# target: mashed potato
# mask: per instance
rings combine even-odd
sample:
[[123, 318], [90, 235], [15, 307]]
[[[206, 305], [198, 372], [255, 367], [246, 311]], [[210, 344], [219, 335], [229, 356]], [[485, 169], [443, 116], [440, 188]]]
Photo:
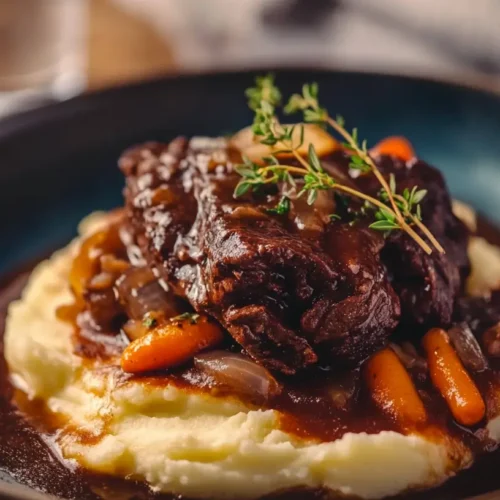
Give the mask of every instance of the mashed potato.
[[[271, 410], [259, 411], [247, 407], [238, 400], [188, 392], [173, 386], [160, 386], [122, 378], [117, 359], [104, 364], [92, 363], [73, 354], [71, 326], [57, 320], [55, 313], [57, 306], [72, 301], [67, 278], [73, 255], [78, 245], [78, 240], [36, 268], [21, 299], [10, 306], [7, 326], [5, 354], [16, 384], [31, 396], [44, 399], [51, 410], [63, 416], [67, 423], [58, 441], [63, 455], [76, 460], [91, 470], [147, 480], [154, 489], [197, 496], [252, 498], [277, 490], [296, 486], [325, 487], [341, 494], [372, 498], [396, 494], [409, 488], [435, 485], [470, 463], [471, 455], [463, 446], [443, 436], [431, 439], [420, 435], [404, 435], [393, 431], [369, 435], [348, 433], [336, 441], [320, 443], [290, 435], [279, 429], [276, 412]], [[102, 221], [102, 216], [94, 216], [81, 227], [83, 233], [92, 232]], [[493, 432], [500, 428], [500, 423], [489, 422]], [[494, 258], [500, 263], [500, 251], [495, 249]]]

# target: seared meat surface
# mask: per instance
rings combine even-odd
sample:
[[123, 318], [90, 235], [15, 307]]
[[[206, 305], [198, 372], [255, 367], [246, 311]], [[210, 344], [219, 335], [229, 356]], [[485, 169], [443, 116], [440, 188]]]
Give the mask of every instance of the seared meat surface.
[[[421, 161], [409, 165], [405, 165], [395, 169], [389, 164], [383, 172], [394, 171], [399, 192], [406, 188], [411, 190], [414, 185], [427, 189], [427, 193], [421, 203], [423, 223], [437, 239], [447, 252], [443, 255], [436, 251], [429, 255], [425, 254], [416, 243], [401, 232], [393, 232], [388, 239], [383, 254], [383, 258], [392, 274], [392, 282], [401, 300], [404, 322], [410, 325], [417, 324], [426, 329], [436, 325], [448, 326], [451, 321], [455, 299], [462, 290], [464, 281], [470, 270], [467, 252], [468, 231], [464, 224], [453, 215], [451, 207], [451, 201], [441, 172]], [[396, 161], [391, 165], [399, 165]]]
[[[401, 318], [408, 323], [443, 325], [450, 321], [453, 305], [468, 267], [466, 253], [467, 232], [452, 214], [448, 194], [441, 176], [435, 169], [422, 163], [410, 166], [385, 158], [382, 166], [384, 173], [394, 172], [402, 188], [416, 185], [429, 190], [429, 201], [422, 207], [425, 222], [448, 252], [446, 256], [427, 256], [407, 236], [397, 232], [385, 240], [382, 234], [368, 229], [363, 221], [352, 224], [346, 219], [331, 221], [329, 215], [337, 210], [333, 193], [323, 191], [312, 208], [299, 199], [287, 214], [277, 215], [266, 212], [280, 200], [275, 188], [234, 200], [233, 191], [240, 178], [232, 169], [233, 162], [240, 162], [239, 153], [226, 149], [223, 140], [176, 140], [169, 144], [149, 143], [126, 152], [119, 163], [127, 181], [125, 193], [130, 233], [146, 262], [178, 296], [186, 299], [196, 311], [206, 313], [217, 319], [250, 356], [269, 368], [290, 374], [318, 362], [334, 365], [359, 362], [386, 344]], [[351, 180], [344, 155], [337, 154], [325, 160], [336, 170], [366, 191], [377, 193], [379, 188], [368, 175]]]
[[[447, 326], [451, 322], [454, 304], [457, 294], [461, 292], [464, 281], [469, 272], [469, 262], [467, 254], [468, 231], [464, 224], [452, 214], [450, 197], [442, 174], [436, 169], [422, 161], [413, 161], [406, 163], [384, 155], [378, 162], [380, 171], [387, 177], [392, 173], [396, 181], [397, 192], [402, 193], [404, 189], [411, 190], [415, 185], [420, 189], [426, 189], [427, 193], [421, 203], [422, 221], [445, 249], [445, 256], [436, 251], [429, 255], [425, 254], [416, 242], [400, 231], [393, 231], [388, 237], [382, 254], [382, 258], [391, 274], [391, 281], [401, 301], [402, 315], [402, 322], [410, 326], [419, 325], [423, 330], [436, 325]], [[381, 186], [372, 174], [358, 177], [355, 181], [364, 191], [376, 196]], [[332, 157], [340, 167], [348, 164], [343, 154], [337, 154]]]
[[[401, 231], [394, 231], [388, 235], [381, 257], [390, 275], [390, 280], [400, 299], [402, 312], [401, 323], [422, 331], [435, 325], [446, 326], [450, 324], [457, 295], [462, 291], [464, 281], [470, 270], [467, 252], [468, 231], [464, 224], [452, 214], [450, 197], [443, 177], [439, 171], [422, 161], [403, 162], [394, 157], [382, 156], [377, 161], [379, 168], [386, 178], [393, 174], [396, 182], [397, 192], [402, 193], [405, 188], [411, 190], [415, 185], [420, 189], [426, 189], [427, 193], [421, 203], [422, 221], [445, 249], [447, 254], [442, 255], [435, 251], [428, 256], [414, 241]], [[348, 159], [345, 153], [338, 151], [326, 159], [326, 165], [331, 165], [332, 176], [339, 172], [348, 177]], [[353, 182], [365, 192], [377, 197], [381, 187], [374, 175], [364, 175], [356, 178]]]

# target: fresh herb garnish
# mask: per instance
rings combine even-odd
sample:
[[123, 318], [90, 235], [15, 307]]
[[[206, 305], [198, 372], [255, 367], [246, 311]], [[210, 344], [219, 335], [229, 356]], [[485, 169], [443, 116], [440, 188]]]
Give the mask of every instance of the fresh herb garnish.
[[199, 317], [200, 319], [200, 315], [196, 313], [195, 313], [186, 312], [172, 318], [172, 321], [180, 321], [189, 320], [191, 324], [197, 324]]
[[275, 207], [270, 209], [265, 209], [268, 214], [280, 215], [284, 215], [288, 213], [290, 209], [291, 203], [290, 199], [286, 196], [282, 196], [279, 202]]
[[143, 318], [143, 322], [142, 322], [145, 327], [150, 329], [156, 327], [158, 323], [157, 319], [153, 317], [149, 314], [148, 314]]
[[[364, 200], [363, 215], [373, 214], [375, 221], [369, 226], [373, 229], [382, 231], [403, 230], [420, 245], [427, 254], [433, 253], [430, 244], [442, 254], [444, 249], [421, 220], [421, 210], [419, 204], [426, 195], [426, 191], [415, 186], [411, 190], [405, 189], [402, 194], [397, 193], [395, 176], [391, 175], [388, 183], [371, 157], [365, 140], [359, 141], [357, 128], [350, 133], [345, 129], [345, 121], [340, 115], [333, 119], [325, 108], [320, 107], [318, 100], [319, 87], [316, 83], [303, 85], [302, 94], [293, 94], [284, 108], [286, 114], [302, 112], [304, 121], [330, 127], [344, 139], [343, 145], [350, 155], [350, 168], [364, 174], [374, 174], [382, 188], [376, 198], [349, 186], [343, 184], [324, 171], [313, 144], [309, 144], [307, 158], [303, 157], [298, 151], [304, 144], [304, 125], [282, 125], [277, 117], [276, 110], [281, 104], [281, 92], [274, 84], [274, 76], [261, 76], [256, 79], [256, 86], [246, 91], [250, 107], [255, 113], [252, 129], [254, 134], [259, 137], [262, 144], [277, 147], [276, 155], [283, 153], [291, 154], [298, 162], [299, 166], [283, 164], [275, 155], [263, 158], [264, 166], [252, 162], [248, 159], [244, 159], [244, 164], [237, 166], [236, 170], [242, 177], [235, 190], [234, 196], [238, 197], [265, 184], [282, 184], [288, 188], [287, 192], [296, 192], [296, 197], [306, 195], [308, 204], [312, 205], [315, 201], [319, 190], [334, 190]], [[280, 215], [288, 212], [290, 205], [290, 195], [282, 196], [276, 207], [267, 212]], [[417, 226], [429, 242], [426, 242], [412, 227]], [[300, 134], [297, 142], [295, 131], [298, 126]], [[300, 191], [295, 189], [300, 178]]]

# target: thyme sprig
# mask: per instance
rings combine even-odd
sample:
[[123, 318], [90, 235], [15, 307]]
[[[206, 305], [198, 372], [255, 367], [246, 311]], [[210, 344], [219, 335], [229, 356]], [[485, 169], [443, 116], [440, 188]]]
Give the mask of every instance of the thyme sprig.
[[[281, 93], [275, 85], [273, 76], [258, 77], [255, 86], [246, 91], [250, 107], [255, 113], [252, 129], [255, 136], [260, 137], [260, 143], [278, 148], [274, 155], [263, 158], [265, 165], [258, 165], [244, 157], [244, 164], [236, 166], [236, 170], [242, 177], [235, 190], [235, 196], [238, 197], [265, 184], [282, 184], [296, 193], [296, 197], [307, 196], [307, 203], [311, 205], [315, 202], [319, 191], [331, 189], [364, 200], [366, 208], [373, 208], [375, 221], [369, 226], [373, 229], [386, 232], [398, 229], [403, 230], [419, 244], [427, 254], [432, 253], [432, 248], [411, 226], [416, 225], [438, 251], [444, 253], [444, 249], [421, 221], [420, 203], [426, 194], [426, 190], [419, 190], [416, 186], [411, 190], [405, 189], [402, 194], [397, 193], [395, 177], [391, 174], [388, 182], [383, 176], [368, 152], [366, 141], [359, 142], [357, 129], [353, 129], [352, 133], [346, 132], [344, 119], [339, 116], [333, 120], [327, 110], [319, 105], [318, 96], [319, 89], [316, 83], [303, 85], [302, 94], [293, 94], [284, 108], [285, 113], [303, 112], [305, 122], [331, 126], [344, 140], [344, 146], [350, 155], [350, 168], [364, 174], [373, 173], [381, 185], [381, 191], [376, 198], [339, 182], [323, 169], [313, 144], [309, 144], [307, 158], [297, 152], [304, 144], [304, 125], [282, 125], [275, 113], [281, 102]], [[279, 215], [286, 214], [290, 208], [290, 197], [284, 194], [275, 208], [267, 211]], [[291, 155], [299, 162], [298, 166], [281, 163], [277, 156], [284, 153]], [[299, 127], [299, 140], [294, 139], [296, 127]], [[301, 189], [297, 192], [297, 178], [301, 178]]]
[[180, 321], [189, 320], [192, 325], [197, 324], [198, 321], [200, 317], [200, 315], [196, 313], [188, 312], [186, 312], [172, 318], [171, 317], [171, 321]]
[[427, 190], [419, 190], [416, 186], [410, 191], [406, 188], [402, 195], [397, 194], [395, 189], [391, 188], [369, 154], [366, 139], [360, 144], [358, 138], [358, 132], [355, 127], [350, 135], [345, 128], [345, 120], [339, 115], [334, 119], [329, 115], [327, 110], [319, 105], [318, 98], [319, 89], [317, 83], [303, 85], [302, 94], [293, 94], [285, 108], [285, 112], [289, 114], [299, 111], [303, 112], [305, 122], [316, 123], [323, 125], [329, 125], [346, 141], [342, 144], [351, 154], [350, 167], [366, 173], [371, 171], [376, 177], [383, 189], [384, 196], [391, 206], [395, 216], [395, 229], [401, 229], [405, 231], [422, 246], [427, 253], [431, 253], [415, 238], [415, 234], [409, 224], [414, 224], [421, 230], [436, 249], [441, 253], [445, 253], [444, 249], [421, 220], [419, 202], [426, 196]]

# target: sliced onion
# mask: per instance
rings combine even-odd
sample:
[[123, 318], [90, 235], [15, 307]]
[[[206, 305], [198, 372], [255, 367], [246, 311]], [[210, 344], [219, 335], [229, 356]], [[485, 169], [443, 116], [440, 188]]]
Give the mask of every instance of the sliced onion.
[[154, 311], [163, 311], [167, 317], [178, 315], [179, 311], [175, 306], [175, 299], [168, 294], [161, 286], [152, 272], [149, 268], [142, 267], [138, 268], [132, 268], [124, 274], [116, 283], [116, 290], [120, 301], [124, 306], [129, 317], [133, 319], [142, 319], [146, 313]]
[[194, 359], [194, 364], [199, 370], [213, 377], [216, 381], [233, 390], [238, 394], [252, 398], [257, 401], [266, 401], [276, 395], [281, 391], [281, 387], [274, 377], [264, 368], [242, 355], [219, 350], [217, 351], [211, 351], [199, 354]]
[[[130, 304], [135, 309], [135, 317], [143, 317], [146, 313], [154, 311], [163, 311], [166, 315], [171, 307], [168, 295], [158, 282], [154, 280], [154, 282], [149, 283], [142, 287], [137, 292], [137, 296], [131, 297]], [[173, 315], [178, 314], [174, 310]]]
[[409, 342], [402, 342], [401, 344], [391, 343], [392, 350], [396, 353], [400, 360], [403, 364], [408, 370], [417, 370], [426, 372], [428, 367], [426, 359], [419, 355], [414, 345]]
[[488, 368], [487, 361], [483, 353], [477, 340], [473, 334], [467, 323], [463, 322], [454, 326], [448, 331], [448, 335], [452, 344], [463, 363], [469, 369], [475, 371], [482, 371]]
[[350, 402], [355, 395], [357, 386], [356, 383], [359, 376], [359, 371], [350, 371], [339, 377], [328, 386], [328, 392], [336, 408], [343, 410], [347, 410]]
[[[328, 132], [318, 125], [309, 123], [303, 124], [299, 127], [294, 127], [292, 138], [294, 143], [296, 141], [302, 144], [297, 150], [300, 155], [307, 157], [309, 144], [313, 144], [319, 157], [325, 156], [337, 149], [340, 145]], [[230, 140], [230, 147], [236, 149], [253, 161], [260, 163], [264, 157], [274, 154], [281, 158], [293, 155], [287, 152], [278, 152], [281, 149], [279, 145], [269, 146], [262, 144], [254, 134], [250, 126], [236, 133]], [[302, 127], [304, 131], [304, 137], [302, 141], [300, 136]]]
[[144, 325], [143, 321], [132, 319], [128, 321], [123, 325], [123, 330], [130, 341], [134, 341], [148, 333], [149, 329], [148, 327]]
[[294, 218], [294, 222], [299, 231], [304, 231], [312, 235], [322, 232], [324, 227], [330, 220], [330, 214], [334, 213], [335, 209], [335, 204], [331, 193], [320, 190], [318, 192], [316, 200], [313, 205], [309, 205], [304, 197], [298, 198], [293, 201], [293, 206], [290, 214]]
[[155, 327], [166, 324], [166, 317], [162, 311], [151, 311], [146, 313], [142, 319], [130, 319], [123, 325], [122, 329], [130, 341], [132, 341], [142, 337], [147, 333], [151, 332]]

